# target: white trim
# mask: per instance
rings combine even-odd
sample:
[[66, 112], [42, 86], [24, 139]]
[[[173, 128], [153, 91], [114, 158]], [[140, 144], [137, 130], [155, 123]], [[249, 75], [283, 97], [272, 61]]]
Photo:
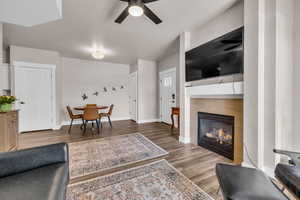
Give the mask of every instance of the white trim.
[[[260, 169], [266, 174], [266, 175], [272, 178], [276, 177], [275, 176], [274, 171], [276, 170], [270, 167], [264, 166]], [[244, 161], [242, 164], [243, 167], [251, 168], [258, 169], [255, 167], [251, 164]]]
[[130, 118], [131, 120], [135, 120], [138, 121], [138, 86], [139, 88], [138, 79], [138, 71], [136, 71], [134, 72], [129, 74], [130, 78], [132, 77], [130, 76], [134, 76], [132, 75], [136, 76], [136, 111], [135, 115], [136, 119], [131, 119], [131, 115]]
[[159, 72], [160, 75], [172, 72], [176, 72], [176, 67], [172, 68], [162, 71]]
[[275, 178], [275, 174], [274, 171], [276, 170], [270, 167], [265, 166], [261, 169], [270, 177], [273, 178]]
[[203, 98], [207, 98], [211, 97], [215, 98], [216, 97], [214, 96], [230, 98], [229, 97], [242, 99], [243, 98], [244, 88], [244, 83], [242, 82], [227, 82], [229, 83], [213, 84], [205, 85], [201, 85], [190, 87], [185, 87], [184, 90], [184, 99], [185, 100], [180, 102], [182, 103], [184, 102], [184, 111], [181, 116], [184, 120], [180, 120], [182, 124], [181, 125], [180, 135], [182, 136], [183, 144], [187, 141], [191, 142], [191, 138], [190, 125], [190, 105], [191, 99], [199, 97]]
[[259, 15], [260, 17], [258, 23], [259, 28], [258, 35], [259, 33], [258, 42], [258, 75], [258, 121], [258, 125], [257, 138], [258, 136], [257, 153], [258, 153], [257, 162], [258, 168], [263, 168], [264, 164], [264, 136], [265, 138], [264, 132], [265, 126], [264, 128], [265, 121], [264, 119], [265, 115], [265, 110], [264, 106], [265, 102], [264, 103], [265, 97], [265, 64], [265, 58], [264, 60], [265, 54], [265, 14], [264, 16], [265, 10], [265, 1], [259, 1]]
[[243, 162], [242, 163], [243, 168], [244, 167], [251, 168], [255, 168], [252, 164], [245, 161]]
[[35, 63], [27, 62], [17, 61], [13, 61], [13, 66], [17, 68], [25, 68], [23, 67], [32, 68], [41, 68], [56, 69], [56, 66], [51, 64], [45, 64]]
[[179, 138], [179, 142], [184, 144], [188, 144], [192, 142], [191, 141], [190, 138], [181, 136]]
[[20, 68], [43, 69], [49, 69], [51, 72], [52, 86], [51, 91], [52, 95], [52, 129], [56, 129], [60, 126], [56, 124], [56, 71], [56, 66], [54, 65], [48, 64], [44, 64], [27, 62], [17, 61], [13, 61], [12, 65], [11, 82], [11, 91], [14, 96], [15, 94], [15, 72], [16, 68]]
[[138, 120], [137, 123], [140, 124], [149, 123], [160, 122], [160, 119], [147, 119], [145, 120]]

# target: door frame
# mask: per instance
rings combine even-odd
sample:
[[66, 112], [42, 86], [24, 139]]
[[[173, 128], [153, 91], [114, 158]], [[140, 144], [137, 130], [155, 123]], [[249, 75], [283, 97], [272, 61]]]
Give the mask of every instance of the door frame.
[[57, 128], [56, 123], [56, 72], [56, 65], [48, 64], [44, 64], [28, 62], [18, 61], [13, 61], [13, 63], [11, 67], [12, 71], [11, 76], [11, 92], [15, 97], [15, 82], [16, 84], [15, 77], [16, 69], [20, 68], [35, 69], [48, 69], [51, 73], [51, 86], [52, 86], [50, 90], [51, 90], [51, 108], [52, 112], [51, 121], [52, 129], [54, 130]]
[[[176, 77], [177, 76], [176, 71], [176, 67], [175, 67], [173, 68], [172, 68], [159, 72], [159, 81], [158, 79], [159, 83], [159, 118], [160, 122], [163, 122], [162, 117], [162, 105], [161, 90], [162, 79], [161, 79], [163, 75], [171, 72], [175, 72], [175, 93], [176, 91], [177, 92], [177, 82]], [[177, 104], [176, 98], [175, 98], [175, 104]], [[177, 93], [175, 94], [177, 98]]]
[[[136, 120], [134, 121], [138, 122], [138, 72], [136, 71], [134, 72], [133, 72], [129, 74], [129, 76], [130, 80], [132, 76], [135, 76], [136, 78], [136, 88], [135, 86], [136, 92], [135, 90], [136, 94], [136, 104], [135, 108], [136, 106], [135, 113]], [[133, 120], [132, 118], [131, 120]], [[130, 117], [131, 119], [131, 116]]]

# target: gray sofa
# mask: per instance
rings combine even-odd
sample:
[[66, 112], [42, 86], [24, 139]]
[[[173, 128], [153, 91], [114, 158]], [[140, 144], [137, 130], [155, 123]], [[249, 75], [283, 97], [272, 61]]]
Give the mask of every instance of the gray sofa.
[[0, 153], [0, 194], [1, 200], [64, 200], [66, 197], [66, 190], [69, 179], [68, 152], [68, 146], [64, 143], [55, 144], [46, 146], [6, 153]]

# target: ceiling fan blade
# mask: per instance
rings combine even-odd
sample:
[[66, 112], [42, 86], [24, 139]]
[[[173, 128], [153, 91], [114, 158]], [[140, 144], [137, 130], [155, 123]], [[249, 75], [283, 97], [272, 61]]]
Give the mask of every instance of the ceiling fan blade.
[[147, 3], [149, 3], [157, 1], [159, 0], [142, 0], [142, 2], [146, 4]]
[[148, 7], [144, 5], [144, 14], [156, 24], [158, 24], [162, 23], [162, 20], [148, 8]]
[[121, 24], [129, 14], [128, 10], [129, 8], [129, 6], [126, 8], [125, 9], [119, 16], [115, 21], [117, 23]]

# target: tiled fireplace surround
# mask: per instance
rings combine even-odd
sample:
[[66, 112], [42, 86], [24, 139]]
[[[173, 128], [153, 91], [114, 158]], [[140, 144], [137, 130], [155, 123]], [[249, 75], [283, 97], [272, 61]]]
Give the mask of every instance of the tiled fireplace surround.
[[232, 116], [234, 117], [234, 163], [241, 164], [243, 160], [243, 82], [237, 82], [235, 83], [229, 83], [215, 84], [195, 86], [191, 87], [187, 87], [185, 93], [185, 106], [184, 113], [185, 117], [184, 134], [185, 135], [181, 134], [180, 137], [181, 142], [188, 143], [198, 144], [198, 112], [208, 113], [221, 115]]

